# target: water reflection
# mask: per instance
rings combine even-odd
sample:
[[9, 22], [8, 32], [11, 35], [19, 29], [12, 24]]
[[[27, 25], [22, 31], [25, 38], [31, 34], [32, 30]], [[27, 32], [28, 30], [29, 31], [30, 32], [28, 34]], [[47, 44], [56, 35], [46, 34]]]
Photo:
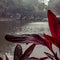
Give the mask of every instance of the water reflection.
[[33, 23], [29, 23], [23, 26], [19, 32], [19, 29], [16, 29], [18, 30], [14, 33], [18, 35], [21, 34], [33, 34], [31, 33], [35, 34], [34, 33], [38, 34], [42, 34], [47, 33], [45, 34], [50, 34], [48, 24], [48, 22], [31, 22]]

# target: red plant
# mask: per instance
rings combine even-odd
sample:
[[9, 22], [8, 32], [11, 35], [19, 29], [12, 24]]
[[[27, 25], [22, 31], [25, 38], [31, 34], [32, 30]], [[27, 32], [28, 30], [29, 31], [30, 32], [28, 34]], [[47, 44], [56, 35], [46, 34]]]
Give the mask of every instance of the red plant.
[[[5, 55], [6, 59], [7, 60], [8, 60], [10, 59], [6, 56], [8, 55]], [[3, 60], [1, 56], [0, 59], [1, 60]]]
[[[17, 44], [16, 48], [15, 46], [14, 55], [14, 60], [44, 60], [48, 58], [48, 57], [39, 58], [33, 57], [29, 57], [32, 52], [33, 52], [35, 45], [36, 44], [32, 44], [29, 48], [28, 47], [24, 53], [23, 53], [21, 45]], [[8, 60], [10, 59], [6, 56], [8, 55], [5, 55], [6, 59], [7, 60]], [[0, 56], [0, 60], [4, 60], [1, 58]]]
[[[49, 26], [52, 36], [51, 36], [44, 34], [44, 37], [53, 44], [57, 46], [59, 49], [60, 51], [60, 25], [57, 18], [56, 17], [49, 9], [48, 12], [48, 18]], [[60, 60], [57, 56], [58, 55], [54, 53], [53, 50], [52, 51], [55, 56], [56, 60]]]
[[33, 50], [35, 46], [35, 44], [31, 45], [24, 53], [23, 55], [22, 51], [22, 47], [19, 45], [16, 46], [14, 53], [14, 60], [22, 60], [31, 59], [29, 57]]
[[14, 60], [43, 60], [48, 58], [46, 57], [42, 58], [30, 57], [29, 57], [33, 50], [35, 46], [35, 44], [32, 44], [24, 53], [23, 55], [22, 50], [22, 49], [21, 45], [18, 44], [15, 49], [14, 54]]
[[14, 43], [29, 43], [40, 44], [46, 46], [51, 46], [51, 45], [47, 43], [50, 43], [48, 40], [44, 39], [41, 37], [39, 36], [41, 35], [35, 34], [23, 34], [18, 37], [11, 35], [6, 35], [5, 38], [7, 40]]
[[[48, 11], [48, 20], [49, 26], [52, 36], [51, 36], [44, 34], [44, 35], [43, 39], [39, 34], [24, 34], [19, 36], [21, 37], [18, 37], [10, 35], [7, 35], [6, 34], [5, 39], [11, 42], [18, 43], [30, 43], [39, 44], [45, 46], [49, 49], [50, 49], [50, 51], [54, 54], [52, 55], [46, 52], [44, 52], [50, 59], [54, 60], [55, 57], [56, 60], [60, 60], [60, 58], [56, 55], [58, 54], [54, 52], [52, 46], [52, 44], [56, 45], [59, 49], [60, 51], [60, 25], [57, 18], [56, 17], [49, 9]], [[28, 48], [27, 52], [29, 50]], [[25, 56], [24, 54], [23, 58]], [[30, 48], [32, 47], [28, 47]], [[30, 49], [30, 50], [31, 50], [32, 49]], [[25, 52], [25, 54], [26, 54], [26, 53]], [[45, 58], [46, 58], [46, 57], [45, 56]], [[27, 59], [28, 60], [29, 58]], [[31, 59], [32, 58], [30, 58], [30, 59]], [[41, 59], [40, 58], [40, 60], [41, 60]], [[42, 60], [43, 60], [43, 59], [42, 58]]]
[[60, 25], [57, 18], [56, 17], [49, 9], [48, 12], [48, 18], [49, 26], [52, 36], [45, 35], [46, 39], [50, 41], [54, 44], [60, 49]]
[[6, 60], [10, 60], [9, 59], [6, 54]]
[[4, 60], [1, 58], [0, 56], [0, 60]]

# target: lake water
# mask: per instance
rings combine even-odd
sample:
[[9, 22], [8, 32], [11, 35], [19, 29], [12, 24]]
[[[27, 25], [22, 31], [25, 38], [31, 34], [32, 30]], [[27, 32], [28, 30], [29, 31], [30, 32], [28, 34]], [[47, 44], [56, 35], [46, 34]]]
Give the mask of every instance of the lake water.
[[[3, 54], [7, 54], [10, 59], [10, 60], [14, 60], [11, 58], [13, 58], [11, 54], [13, 54], [14, 48], [16, 44], [12, 44], [12, 43], [6, 41], [4, 37], [6, 34], [20, 35], [23, 34], [31, 34], [36, 33], [34, 34], [39, 34], [43, 35], [45, 33], [49, 35], [51, 35], [50, 30], [49, 32], [48, 22], [36, 22], [28, 23], [24, 25], [23, 24], [21, 25], [20, 22], [12, 21], [7, 22], [9, 21], [0, 21], [0, 50], [1, 54], [0, 55]], [[47, 52], [51, 53], [48, 48], [45, 47], [40, 45], [37, 45], [34, 50], [32, 54], [30, 55], [32, 56], [41, 58], [39, 57], [47, 56], [43, 53], [45, 52]], [[27, 45], [25, 44], [21, 44], [23, 48], [23, 52], [32, 44]], [[57, 49], [54, 45], [53, 47], [55, 51], [55, 52], [58, 51], [58, 47]], [[59, 52], [56, 53], [58, 53], [59, 56]], [[19, 26], [20, 24], [21, 26]], [[39, 53], [39, 54], [38, 55], [38, 53]]]

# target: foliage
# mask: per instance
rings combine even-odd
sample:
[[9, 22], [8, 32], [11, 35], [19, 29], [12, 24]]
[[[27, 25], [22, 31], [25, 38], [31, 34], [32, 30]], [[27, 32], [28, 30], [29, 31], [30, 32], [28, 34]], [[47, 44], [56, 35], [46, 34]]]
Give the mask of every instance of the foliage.
[[[49, 26], [52, 36], [51, 36], [44, 34], [44, 36], [42, 37], [38, 34], [24, 34], [19, 37], [14, 36], [10, 35], [6, 35], [5, 38], [6, 40], [14, 43], [33, 43], [33, 45], [32, 45], [26, 50], [24, 54], [22, 54], [22, 47], [19, 45], [16, 46], [14, 53], [14, 60], [17, 60], [15, 59], [20, 60], [43, 60], [49, 57], [51, 60], [57, 59], [55, 60], [60, 60], [60, 58], [56, 55], [58, 54], [54, 52], [52, 46], [53, 43], [56, 47], [58, 47], [60, 51], [60, 26], [60, 25], [57, 18], [56, 17], [49, 9], [48, 11], [48, 20]], [[50, 53], [44, 52], [47, 56], [47, 57], [42, 58], [30, 57], [29, 59], [29, 57], [33, 50], [35, 46], [36, 45], [38, 44], [46, 47], [54, 54], [52, 56]], [[20, 47], [20, 48], [19, 49], [19, 47]]]

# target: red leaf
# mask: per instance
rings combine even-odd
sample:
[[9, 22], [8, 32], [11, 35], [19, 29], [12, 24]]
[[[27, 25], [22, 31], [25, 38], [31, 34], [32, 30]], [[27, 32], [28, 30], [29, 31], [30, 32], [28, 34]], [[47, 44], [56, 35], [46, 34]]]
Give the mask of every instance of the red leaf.
[[58, 34], [58, 24], [59, 26], [58, 20], [54, 14], [49, 10], [48, 11], [48, 17], [49, 27], [53, 37], [57, 38]]
[[1, 58], [0, 56], [0, 60], [4, 60]]
[[9, 60], [7, 56], [6, 54], [6, 60]]
[[40, 60], [44, 60], [48, 58], [49, 57], [42, 57], [44, 58], [40, 58]]
[[11, 35], [6, 35], [5, 38], [6, 40], [11, 42], [18, 43], [20, 42], [21, 44], [23, 42], [24, 43], [26, 37], [22, 36], [21, 38], [21, 36], [19, 37]]
[[46, 45], [47, 44], [46, 41], [37, 34], [23, 34], [18, 37], [11, 35], [6, 35], [5, 38], [6, 40], [11, 42], [18, 43], [30, 43], [39, 44]]
[[20, 59], [21, 60], [23, 60], [29, 57], [33, 50], [35, 46], [35, 44], [32, 44], [24, 53]]
[[60, 42], [60, 27], [59, 25], [58, 36], [57, 38]]
[[45, 46], [48, 46], [47, 42], [48, 43], [44, 38], [43, 38], [39, 36], [41, 35], [37, 34], [31, 34], [31, 35], [35, 40], [37, 43]]
[[46, 52], [44, 52], [50, 59], [54, 60], [54, 56]]
[[44, 36], [45, 38], [44, 38], [47, 43], [47, 47], [51, 50], [52, 50], [52, 45], [51, 41], [49, 41], [46, 37], [47, 37], [45, 33]]
[[54, 56], [46, 52], [44, 52], [47, 56], [53, 60], [54, 60], [55, 57], [56, 60], [60, 60], [57, 56], [57, 54], [54, 54]]
[[34, 37], [29, 34], [23, 34], [19, 36], [19, 37], [11, 35], [6, 35], [5, 38], [6, 40], [14, 43], [33, 43], [38, 44], [37, 41], [38, 43], [37, 39], [36, 41], [32, 38]]
[[55, 38], [45, 34], [44, 37], [49, 41], [55, 45], [59, 48], [60, 48], [60, 41], [56, 39]]
[[35, 60], [39, 60], [39, 58], [34, 57], [30, 57], [30, 59]]
[[24, 60], [40, 60], [40, 59], [35, 57], [31, 57], [26, 59]]
[[20, 35], [19, 37], [17, 37], [10, 35], [6, 35], [5, 38], [9, 41], [17, 43], [17, 42], [20, 43], [29, 43], [40, 44], [46, 46], [50, 48], [52, 48], [51, 45], [51, 44], [48, 40], [41, 37], [40, 36], [39, 34], [24, 34]]
[[14, 53], [14, 60], [19, 60], [20, 57], [21, 59], [22, 53], [22, 49], [21, 45], [18, 44], [15, 48]]

